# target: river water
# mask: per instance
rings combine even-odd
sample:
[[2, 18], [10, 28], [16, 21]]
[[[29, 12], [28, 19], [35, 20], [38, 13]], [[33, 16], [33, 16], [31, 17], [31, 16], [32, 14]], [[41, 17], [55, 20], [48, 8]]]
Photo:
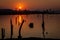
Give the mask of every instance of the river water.
[[[23, 38], [32, 37], [38, 37], [42, 38], [43, 37], [42, 32], [42, 14], [32, 14], [28, 15], [0, 15], [0, 40], [1, 38], [1, 28], [4, 28], [5, 30], [5, 38], [10, 38], [10, 19], [12, 19], [13, 29], [13, 38], [17, 38], [18, 36], [19, 27], [18, 23], [15, 23], [19, 21], [17, 20], [16, 22], [16, 18], [18, 18], [18, 16], [21, 16], [22, 18], [21, 22], [22, 20], [26, 20], [25, 21], [22, 27], [21, 31], [21, 35]], [[45, 29], [45, 37], [48, 38], [56, 38], [60, 39], [60, 14], [44, 14], [44, 19], [45, 27], [44, 25]], [[32, 28], [29, 27], [29, 24], [32, 23], [34, 24], [34, 27]], [[48, 34], [46, 34], [47, 31]]]

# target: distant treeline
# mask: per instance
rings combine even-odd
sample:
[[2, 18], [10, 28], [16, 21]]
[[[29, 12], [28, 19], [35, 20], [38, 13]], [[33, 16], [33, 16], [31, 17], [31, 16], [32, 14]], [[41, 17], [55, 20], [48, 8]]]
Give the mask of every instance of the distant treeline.
[[37, 11], [25, 10], [18, 10], [6, 9], [0, 9], [0, 15], [4, 15], [7, 14], [5, 15], [16, 14], [60, 14], [60, 11], [56, 11], [49, 9], [51, 10], [47, 10], [39, 11], [35, 10]]

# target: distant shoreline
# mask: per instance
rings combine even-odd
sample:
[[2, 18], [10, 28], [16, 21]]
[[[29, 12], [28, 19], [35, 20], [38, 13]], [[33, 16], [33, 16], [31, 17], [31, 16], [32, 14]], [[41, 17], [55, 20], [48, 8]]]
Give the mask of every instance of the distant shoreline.
[[26, 10], [21, 10], [17, 11], [17, 10], [5, 9], [0, 9], [0, 15], [19, 15], [17, 14], [24, 15], [35, 14], [60, 14], [60, 11], [53, 11], [55, 10], [51, 11], [51, 9], [49, 12], [49, 10], [37, 11], [38, 10], [34, 11]]

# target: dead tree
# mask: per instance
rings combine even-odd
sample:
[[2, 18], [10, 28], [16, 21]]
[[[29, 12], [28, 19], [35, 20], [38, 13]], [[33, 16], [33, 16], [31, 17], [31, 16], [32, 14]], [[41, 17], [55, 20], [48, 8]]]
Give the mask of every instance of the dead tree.
[[22, 39], [21, 32], [21, 31], [23, 24], [25, 21], [23, 20], [20, 26], [19, 30], [19, 34], [18, 38], [19, 40]]

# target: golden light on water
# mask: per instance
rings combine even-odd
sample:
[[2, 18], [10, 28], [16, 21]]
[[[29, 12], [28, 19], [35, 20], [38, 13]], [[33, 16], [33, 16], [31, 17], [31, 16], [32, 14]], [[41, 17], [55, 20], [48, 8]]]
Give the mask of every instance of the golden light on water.
[[22, 23], [23, 19], [24, 18], [20, 15], [19, 14], [16, 18], [16, 25], [18, 25], [18, 26]]
[[22, 16], [19, 15], [18, 18], [18, 22], [21, 23], [22, 21]]

